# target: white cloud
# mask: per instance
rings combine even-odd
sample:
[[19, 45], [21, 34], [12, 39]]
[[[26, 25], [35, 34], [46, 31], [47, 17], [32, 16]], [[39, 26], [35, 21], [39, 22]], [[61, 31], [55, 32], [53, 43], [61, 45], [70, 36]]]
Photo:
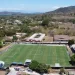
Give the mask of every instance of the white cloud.
[[15, 10], [13, 11], [17, 10], [21, 10], [18, 8], [0, 8], [0, 11], [8, 11]]
[[19, 4], [19, 5], [11, 7], [5, 7], [1, 8], [0, 6], [0, 11], [14, 11], [19, 10], [23, 10], [25, 6], [24, 4]]
[[52, 9], [54, 10], [60, 8], [59, 6], [53, 6]]
[[23, 4], [20, 4], [16, 7], [12, 7], [6, 8], [8, 7], [4, 8], [0, 8], [0, 11], [19, 11], [23, 10], [21, 11], [32, 12], [46, 12], [54, 10], [61, 7], [58, 6], [54, 6], [52, 7], [51, 5], [51, 7], [43, 5], [39, 5], [38, 7], [34, 7], [34, 9], [32, 5], [30, 8], [30, 5], [29, 7], [27, 3], [27, 5]]

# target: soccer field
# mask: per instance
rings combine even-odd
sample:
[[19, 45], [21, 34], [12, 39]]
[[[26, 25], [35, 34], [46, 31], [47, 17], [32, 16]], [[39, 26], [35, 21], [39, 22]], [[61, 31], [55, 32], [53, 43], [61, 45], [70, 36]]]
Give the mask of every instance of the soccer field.
[[54, 46], [40, 45], [20, 45], [16, 44], [18, 45], [13, 45], [10, 49], [6, 50], [8, 51], [0, 55], [0, 60], [4, 61], [5, 63], [9, 64], [13, 62], [23, 62], [24, 63], [26, 59], [37, 60], [37, 61], [42, 63], [49, 64], [52, 66], [54, 66], [56, 62], [57, 63], [58, 63], [62, 66], [70, 66], [69, 60], [70, 60], [69, 56], [67, 52], [66, 46]]

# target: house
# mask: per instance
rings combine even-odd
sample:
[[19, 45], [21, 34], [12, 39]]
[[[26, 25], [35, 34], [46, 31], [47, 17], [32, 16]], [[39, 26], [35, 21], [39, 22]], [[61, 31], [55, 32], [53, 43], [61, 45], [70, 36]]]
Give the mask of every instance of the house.
[[3, 39], [7, 42], [11, 42], [13, 38], [13, 36], [5, 36], [5, 39]]
[[68, 35], [54, 35], [54, 39], [53, 37], [54, 42], [64, 42], [68, 43], [68, 42], [70, 38]]
[[8, 24], [12, 24], [13, 23], [9, 20], [8, 19], [6, 23]]
[[69, 71], [69, 75], [75, 75], [75, 71]]
[[19, 24], [22, 25], [22, 22], [19, 20], [15, 20], [14, 23], [15, 25]]
[[26, 33], [16, 33], [16, 37], [19, 38], [23, 37], [27, 35]]

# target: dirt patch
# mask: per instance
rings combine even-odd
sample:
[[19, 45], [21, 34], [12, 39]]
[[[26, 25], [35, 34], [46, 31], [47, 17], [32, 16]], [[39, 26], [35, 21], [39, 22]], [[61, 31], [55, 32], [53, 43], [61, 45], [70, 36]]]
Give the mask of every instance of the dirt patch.
[[0, 75], [5, 75], [6, 71], [0, 71]]
[[45, 36], [45, 40], [42, 41], [44, 42], [53, 42], [53, 37], [49, 36]]
[[0, 48], [0, 51], [2, 51], [8, 48], [8, 46], [9, 48], [11, 44], [10, 44], [6, 46], [5, 46], [2, 48]]
[[71, 41], [72, 39], [75, 40], [75, 36], [71, 36], [70, 39]]

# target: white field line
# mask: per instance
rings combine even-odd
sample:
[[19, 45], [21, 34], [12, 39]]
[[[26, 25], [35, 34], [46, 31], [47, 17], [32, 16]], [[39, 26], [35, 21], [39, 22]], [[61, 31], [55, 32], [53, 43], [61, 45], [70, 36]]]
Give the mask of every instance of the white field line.
[[57, 61], [56, 63], [58, 63], [58, 60], [57, 59], [58, 59], [57, 56], [57, 52], [56, 51], [57, 49], [55, 47], [55, 51], [56, 55], [55, 53], [56, 57], [56, 62]]
[[32, 54], [34, 50], [33, 49], [30, 53], [29, 51], [29, 54], [26, 56], [27, 60], [30, 55], [35, 55], [33, 54]]
[[22, 50], [18, 50], [18, 52], [16, 51], [13, 55], [9, 56], [10, 58], [14, 57], [17, 53], [21, 51]]
[[[15, 56], [14, 55], [16, 55], [18, 53], [14, 53], [13, 55], [9, 56], [7, 56], [7, 58], [11, 58]], [[6, 57], [6, 56], [5, 55], [5, 57]]]
[[16, 53], [11, 56], [7, 56], [7, 60], [4, 62], [9, 63], [10, 62], [9, 59], [13, 59], [11, 58], [15, 56], [14, 55], [18, 54]]
[[35, 54], [35, 56], [38, 56], [42, 54], [40, 54]]
[[9, 63], [10, 61], [8, 60], [13, 58], [11, 57], [15, 57], [13, 56], [17, 54], [16, 52], [14, 55], [10, 56], [6, 57], [9, 58], [4, 62]]
[[[36, 57], [37, 56], [42, 55], [40, 54], [35, 54]], [[30, 54], [33, 55], [34, 55], [34, 54]]]
[[44, 44], [47, 46], [65, 46], [67, 45], [63, 45], [53, 44]]
[[0, 50], [0, 54], [1, 54], [7, 51], [14, 46], [13, 42], [12, 44], [9, 45], [11, 46], [9, 46], [5, 49], [1, 51]]
[[9, 56], [10, 58], [14, 57], [17, 53], [15, 53], [11, 56]]
[[26, 56], [27, 60], [29, 56], [34, 54], [30, 54], [34, 51], [30, 51], [32, 52], [28, 52], [30, 53]]
[[21, 49], [19, 49], [17, 53], [17, 50], [12, 56], [8, 56], [11, 58], [15, 56], [16, 54], [21, 52]]
[[7, 61], [4, 62], [9, 64], [9, 61], [5, 60]]
[[34, 55], [33, 59], [34, 61], [34, 59], [37, 54], [38, 48], [38, 46]]

